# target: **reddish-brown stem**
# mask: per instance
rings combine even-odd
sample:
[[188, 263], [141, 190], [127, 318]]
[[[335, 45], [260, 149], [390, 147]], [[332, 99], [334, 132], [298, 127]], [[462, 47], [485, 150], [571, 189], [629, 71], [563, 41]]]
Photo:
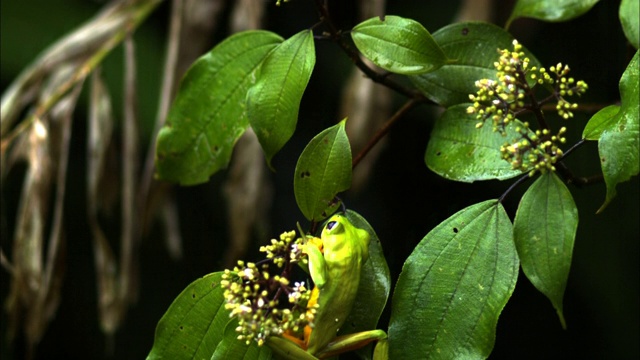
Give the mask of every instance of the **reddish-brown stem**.
[[573, 184], [578, 187], [600, 183], [604, 180], [603, 174], [598, 174], [586, 177], [581, 177], [575, 176], [571, 170], [562, 162], [558, 162], [556, 165], [557, 170], [560, 174], [565, 180], [567, 184]]
[[379, 141], [383, 137], [388, 133], [391, 127], [411, 109], [421, 102], [417, 99], [413, 98], [408, 101], [384, 124], [374, 135], [369, 141], [366, 145], [354, 158], [352, 162], [352, 168], [355, 168], [362, 159]]
[[521, 69], [517, 69], [520, 79], [523, 79], [521, 86], [526, 91], [526, 95], [530, 102], [530, 106], [527, 107], [535, 116], [541, 129], [549, 129], [549, 127], [542, 111], [540, 101], [539, 103], [534, 94], [533, 90], [526, 81], [526, 73]]

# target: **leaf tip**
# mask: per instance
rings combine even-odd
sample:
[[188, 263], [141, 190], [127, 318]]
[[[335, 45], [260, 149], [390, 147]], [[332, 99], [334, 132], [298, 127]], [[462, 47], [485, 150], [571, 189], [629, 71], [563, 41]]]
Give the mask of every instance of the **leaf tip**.
[[596, 216], [597, 215], [603, 212], [610, 202], [610, 199], [607, 199], [596, 212]]
[[563, 312], [562, 308], [557, 308], [556, 311], [563, 330], [567, 330], [567, 326], [565, 318], [563, 314]]

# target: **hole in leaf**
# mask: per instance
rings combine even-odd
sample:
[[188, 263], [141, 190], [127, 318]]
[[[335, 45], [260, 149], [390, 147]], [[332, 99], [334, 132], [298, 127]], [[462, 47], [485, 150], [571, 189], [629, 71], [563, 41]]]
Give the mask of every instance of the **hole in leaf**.
[[459, 229], [458, 231], [458, 228], [454, 227], [453, 230], [454, 233], [458, 233]]
[[181, 326], [179, 326], [179, 330], [182, 330], [180, 331], [184, 330], [184, 328], [181, 324]]
[[196, 294], [194, 292], [192, 295], [193, 300], [194, 299], [196, 298]]
[[465, 36], [469, 33], [469, 29], [465, 27], [466, 28], [463, 28], [461, 32], [463, 36]]
[[308, 177], [310, 176], [310, 172], [308, 171], [303, 171], [303, 173], [302, 171], [300, 175], [301, 177], [302, 178]]
[[439, 150], [437, 153], [436, 151], [436, 156], [440, 156], [441, 154], [441, 153]]

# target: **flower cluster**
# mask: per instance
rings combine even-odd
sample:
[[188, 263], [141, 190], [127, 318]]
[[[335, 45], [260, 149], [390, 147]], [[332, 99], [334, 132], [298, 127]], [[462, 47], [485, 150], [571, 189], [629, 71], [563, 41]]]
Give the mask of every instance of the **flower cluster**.
[[497, 71], [497, 80], [485, 79], [476, 81], [475, 85], [478, 89], [477, 94], [468, 96], [474, 105], [467, 108], [467, 112], [471, 114], [477, 114], [476, 119], [481, 120], [476, 124], [477, 128], [483, 127], [485, 121], [490, 118], [493, 123], [493, 130], [505, 134], [505, 127], [515, 119], [515, 114], [526, 106], [524, 100], [530, 90], [525, 77], [529, 67], [530, 59], [526, 57], [520, 44], [514, 39], [514, 51], [500, 50], [500, 59], [493, 64]]
[[[555, 108], [559, 116], [565, 119], [571, 118], [578, 105], [567, 100], [566, 97], [585, 93], [588, 88], [586, 83], [567, 76], [570, 70], [568, 66], [560, 63], [547, 69], [530, 65], [530, 59], [526, 57], [520, 44], [514, 39], [513, 50], [499, 50], [500, 58], [493, 64], [497, 71], [496, 79], [483, 79], [476, 81], [477, 93], [468, 95], [473, 104], [466, 109], [469, 114], [476, 114], [477, 123], [475, 128], [481, 128], [489, 118], [492, 122], [492, 130], [506, 136], [508, 126], [515, 121], [517, 116], [528, 111], [534, 112], [543, 130], [531, 131], [528, 123], [517, 123], [515, 130], [519, 134], [519, 138], [510, 143], [506, 143], [501, 149], [502, 158], [510, 162], [513, 168], [529, 172], [531, 176], [536, 172], [556, 171], [554, 164], [564, 155], [558, 145], [567, 141], [562, 135], [566, 132], [566, 128], [561, 128], [557, 135], [552, 135], [546, 124], [541, 108], [546, 103], [556, 101]], [[537, 84], [547, 89], [553, 94], [540, 101], [536, 100], [533, 89]]]
[[[582, 80], [577, 81], [573, 78], [567, 76], [570, 70], [568, 66], [561, 63], [550, 67], [548, 72], [544, 67], [529, 67], [530, 59], [524, 53], [520, 44], [514, 39], [513, 44], [513, 51], [505, 49], [499, 50], [500, 58], [494, 65], [497, 71], [496, 80], [484, 79], [476, 81], [475, 85], [478, 89], [477, 93], [468, 96], [474, 104], [467, 109], [468, 113], [477, 114], [476, 118], [480, 120], [476, 126], [481, 128], [489, 117], [493, 122], [493, 131], [500, 131], [503, 135], [506, 126], [513, 121], [518, 113], [524, 110], [529, 110], [531, 104], [527, 105], [524, 101], [526, 97], [533, 96], [533, 91], [527, 80], [534, 85], [545, 85], [553, 88], [553, 95], [548, 99], [557, 101], [556, 109], [559, 115], [566, 119], [573, 117], [572, 110], [576, 109], [578, 104], [569, 102], [565, 97], [567, 96], [580, 95], [586, 92], [588, 85]], [[543, 105], [547, 101], [542, 101], [536, 105]]]
[[562, 127], [559, 131], [557, 135], [552, 135], [548, 129], [540, 130], [533, 132], [529, 129], [529, 124], [526, 122], [514, 129], [521, 135], [521, 140], [511, 144], [507, 143], [500, 148], [502, 158], [510, 163], [514, 169], [518, 169], [524, 171], [528, 171], [531, 176], [537, 171], [544, 173], [548, 171], [555, 171], [555, 163], [562, 158], [563, 152], [559, 147], [558, 143], [564, 144], [567, 140], [563, 136], [566, 131], [566, 127]]
[[[292, 286], [287, 274], [291, 271], [291, 264], [302, 261], [305, 255], [300, 251], [303, 239], [295, 239], [295, 231], [282, 233], [279, 240], [272, 239], [270, 245], [261, 247], [260, 251], [266, 253], [267, 260], [257, 264], [249, 262], [238, 261], [238, 265], [232, 270], [226, 269], [222, 277], [221, 286], [224, 290], [225, 308], [230, 311], [230, 316], [238, 318], [238, 325], [236, 330], [239, 334], [238, 339], [244, 341], [248, 344], [254, 339], [261, 347], [269, 336], [281, 335], [286, 332], [295, 335], [300, 334], [305, 326], [311, 324], [314, 318], [317, 305], [307, 306], [312, 292], [306, 287], [304, 282], [295, 282]], [[282, 271], [281, 275], [271, 275], [273, 265]], [[288, 299], [287, 305], [280, 305], [283, 299]]]

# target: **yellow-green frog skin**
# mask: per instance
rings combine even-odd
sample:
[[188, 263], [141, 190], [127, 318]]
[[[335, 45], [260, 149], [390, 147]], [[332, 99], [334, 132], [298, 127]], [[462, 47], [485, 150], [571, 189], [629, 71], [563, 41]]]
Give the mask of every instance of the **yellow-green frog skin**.
[[[321, 359], [361, 347], [372, 341], [379, 340], [386, 340], [386, 334], [380, 330], [375, 330], [337, 337], [337, 333], [351, 311], [359, 287], [362, 267], [369, 257], [368, 249], [370, 237], [366, 230], [356, 228], [344, 215], [333, 215], [322, 230], [320, 241], [308, 241], [301, 250], [309, 256], [309, 272], [315, 285], [309, 303], [312, 307], [317, 301], [318, 306], [313, 323], [313, 327], [305, 329], [304, 340], [294, 342], [286, 338], [272, 337], [268, 342], [269, 346], [284, 359]], [[384, 341], [384, 357], [373, 358], [386, 358], [386, 341]], [[382, 353], [377, 348], [375, 353]]]

